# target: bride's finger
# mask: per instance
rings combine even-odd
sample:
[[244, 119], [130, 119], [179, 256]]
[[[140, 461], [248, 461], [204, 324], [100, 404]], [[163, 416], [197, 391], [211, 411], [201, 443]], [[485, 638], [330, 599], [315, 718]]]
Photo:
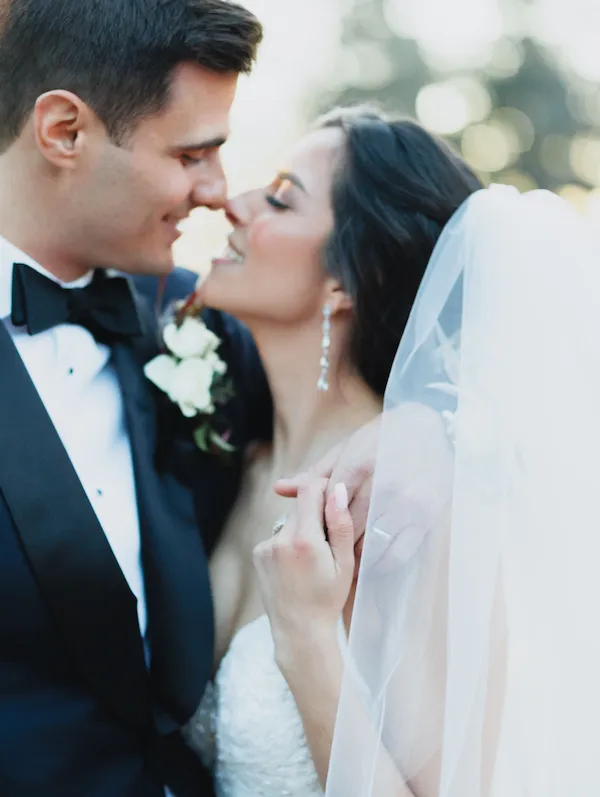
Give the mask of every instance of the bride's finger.
[[296, 536], [311, 539], [325, 539], [324, 520], [325, 492], [327, 485], [327, 480], [323, 478], [311, 477], [303, 482], [299, 487], [296, 508], [297, 515], [296, 530]]
[[275, 490], [280, 496], [290, 498], [297, 497], [300, 487], [307, 479], [318, 477], [328, 479], [336, 465], [344, 449], [346, 441], [337, 445], [332, 449], [317, 463], [307, 472], [302, 472], [290, 478], [280, 479], [275, 483]]
[[276, 523], [273, 529], [271, 542], [276, 545], [291, 541], [295, 535], [298, 522], [297, 517], [297, 508]]
[[342, 483], [338, 483], [335, 487], [333, 492], [327, 499], [325, 510], [329, 543], [335, 559], [339, 567], [343, 570], [345, 575], [350, 576], [354, 571], [355, 556], [354, 551], [354, 525], [348, 506], [348, 492], [346, 486]]

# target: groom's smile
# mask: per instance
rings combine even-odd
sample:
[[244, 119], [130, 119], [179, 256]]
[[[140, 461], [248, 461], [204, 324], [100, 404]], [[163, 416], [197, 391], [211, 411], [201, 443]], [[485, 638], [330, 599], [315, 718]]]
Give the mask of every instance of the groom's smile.
[[[226, 182], [220, 158], [220, 149], [227, 139], [229, 127], [228, 118], [238, 79], [235, 75], [219, 75], [192, 64], [184, 64], [174, 71], [168, 105], [160, 112], [141, 121], [123, 147], [110, 146], [105, 152], [113, 163], [104, 164], [112, 174], [112, 219], [115, 229], [115, 240], [121, 239], [123, 246], [120, 268], [130, 272], [167, 273], [173, 266], [171, 247], [181, 234], [180, 225], [197, 206], [220, 210], [226, 199]], [[114, 168], [118, 159], [118, 173]]]
[[172, 71], [167, 100], [161, 110], [141, 117], [119, 137], [109, 130], [91, 107], [73, 92], [49, 91], [38, 102], [32, 121], [32, 140], [53, 176], [52, 192], [47, 202], [59, 210], [60, 224], [55, 233], [61, 242], [58, 261], [67, 278], [75, 279], [88, 269], [106, 265], [128, 273], [167, 274], [173, 267], [172, 246], [181, 233], [180, 224], [197, 206], [218, 210], [225, 204], [227, 188], [219, 152], [229, 134], [229, 111], [236, 92], [237, 77], [236, 73], [218, 73], [185, 61]]
[[163, 219], [167, 234], [173, 243], [181, 236], [182, 232], [180, 225], [189, 216], [177, 217], [167, 215]]

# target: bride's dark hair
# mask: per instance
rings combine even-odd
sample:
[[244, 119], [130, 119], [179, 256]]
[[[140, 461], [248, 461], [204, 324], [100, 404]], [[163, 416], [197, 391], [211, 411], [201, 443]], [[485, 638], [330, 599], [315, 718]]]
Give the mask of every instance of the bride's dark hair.
[[327, 271], [339, 281], [352, 299], [355, 319], [350, 341], [349, 358], [361, 376], [378, 395], [383, 395], [395, 355], [429, 258], [445, 224], [468, 196], [482, 187], [479, 180], [462, 159], [446, 145], [413, 121], [404, 119], [392, 120], [370, 106], [334, 110], [319, 121], [317, 127], [340, 128], [344, 133], [345, 145], [335, 173], [332, 190], [334, 229], [324, 248], [324, 260]]

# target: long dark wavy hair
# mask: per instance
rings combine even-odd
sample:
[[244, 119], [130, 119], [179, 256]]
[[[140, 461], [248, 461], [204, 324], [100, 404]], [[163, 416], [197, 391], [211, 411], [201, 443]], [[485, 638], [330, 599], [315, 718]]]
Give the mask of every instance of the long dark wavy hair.
[[325, 270], [339, 281], [352, 300], [355, 319], [349, 343], [348, 357], [360, 375], [377, 395], [383, 395], [397, 350], [422, 278], [435, 245], [446, 223], [468, 196], [482, 187], [481, 182], [462, 159], [445, 144], [412, 120], [390, 119], [373, 108], [359, 107], [334, 111], [317, 122], [317, 128], [339, 128], [345, 136], [345, 145], [335, 172], [332, 190], [334, 228], [323, 251]]

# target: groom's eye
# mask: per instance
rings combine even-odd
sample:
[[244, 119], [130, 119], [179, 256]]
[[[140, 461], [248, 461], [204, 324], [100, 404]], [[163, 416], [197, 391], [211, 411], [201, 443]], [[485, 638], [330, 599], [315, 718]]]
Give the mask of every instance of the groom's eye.
[[181, 160], [184, 165], [196, 165], [200, 163], [206, 158], [204, 153], [200, 155], [193, 156], [187, 153], [185, 153], [180, 156]]

